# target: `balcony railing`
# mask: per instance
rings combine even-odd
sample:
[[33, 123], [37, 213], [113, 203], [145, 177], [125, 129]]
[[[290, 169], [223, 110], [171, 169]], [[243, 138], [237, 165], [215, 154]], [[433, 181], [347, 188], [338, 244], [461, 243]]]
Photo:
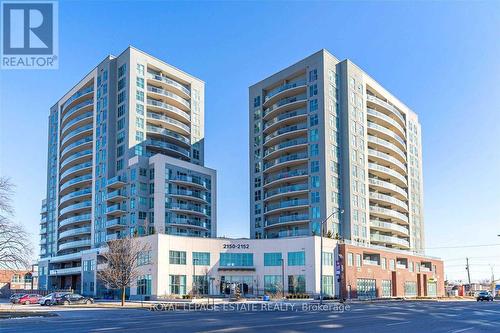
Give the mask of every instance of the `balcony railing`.
[[373, 212], [383, 214], [392, 217], [397, 218], [407, 223], [409, 222], [408, 218], [409, 217], [404, 214], [398, 212], [394, 210], [376, 206], [372, 205], [370, 205], [370, 212]]
[[378, 131], [383, 133], [399, 142], [403, 147], [406, 147], [406, 143], [403, 138], [402, 138], [397, 134], [393, 131], [387, 128], [377, 124], [370, 121], [367, 122], [367, 127]]
[[77, 172], [77, 171], [87, 169], [92, 167], [92, 162], [85, 162], [80, 164], [79, 164], [68, 169], [60, 175], [60, 179], [64, 179], [64, 178], [72, 173]]
[[268, 218], [264, 221], [266, 226], [271, 226], [277, 224], [295, 222], [308, 220], [310, 215], [306, 214], [296, 214], [294, 215], [287, 215], [276, 217]]
[[167, 209], [180, 210], [193, 212], [197, 212], [208, 216], [209, 212], [207, 208], [190, 204], [174, 203], [168, 203], [165, 205]]
[[88, 99], [90, 100], [86, 100], [80, 103], [68, 110], [69, 111], [64, 112], [64, 116], [62, 117], [61, 124], [63, 124], [67, 118], [71, 116], [73, 114], [90, 105], [93, 105], [94, 103], [93, 99]]
[[308, 190], [308, 184], [295, 184], [297, 185], [292, 185], [280, 187], [266, 192], [265, 197], [268, 198], [278, 194], [284, 194], [292, 192], [307, 190]]
[[377, 104], [392, 112], [395, 116], [397, 116], [400, 121], [404, 124], [405, 124], [405, 121], [403, 116], [395, 107], [388, 103], [376, 97], [371, 95], [367, 95], [367, 100], [369, 101]]
[[167, 103], [166, 103], [152, 99], [147, 99], [147, 105], [158, 107], [167, 110], [179, 115], [184, 118], [188, 120], [190, 120], [190, 114], [178, 108]]
[[389, 189], [401, 195], [406, 198], [408, 197], [407, 192], [402, 188], [394, 184], [385, 181], [370, 177], [369, 180], [369, 184], [371, 185], [378, 186], [382, 187], [386, 189]]
[[63, 111], [65, 109], [67, 105], [68, 105], [73, 101], [84, 95], [94, 91], [94, 89], [93, 85], [92, 85], [78, 91], [74, 94], [67, 100], [65, 102], [62, 107]]
[[370, 155], [375, 156], [379, 158], [387, 161], [398, 166], [400, 168], [405, 172], [407, 171], [406, 165], [405, 165], [402, 163], [397, 159], [393, 157], [388, 154], [372, 149], [368, 149], [368, 155]]
[[291, 161], [303, 159], [307, 159], [309, 157], [308, 156], [307, 152], [300, 152], [302, 153], [298, 153], [284, 156], [281, 157], [266, 163], [264, 163], [264, 170], [265, 170], [276, 165]]
[[265, 150], [264, 157], [274, 152], [288, 147], [300, 145], [307, 144], [308, 141], [307, 138], [299, 138], [297, 139], [285, 141], [277, 145], [271, 147]]
[[187, 95], [190, 96], [191, 94], [190, 90], [183, 85], [171, 79], [164, 76], [159, 75], [151, 73], [148, 73], [148, 77], [165, 83], [174, 87], [180, 90]]
[[290, 97], [280, 100], [276, 103], [271, 106], [264, 111], [264, 116], [265, 116], [284, 105], [292, 103], [299, 101], [306, 101], [307, 99], [307, 95], [305, 94], [301, 94], [299, 95]]
[[370, 239], [372, 240], [371, 241], [387, 243], [399, 245], [405, 247], [409, 247], [409, 242], [406, 240], [401, 238], [376, 234], [371, 234]]
[[173, 138], [183, 142], [184, 143], [189, 145], [190, 144], [190, 140], [186, 137], [168, 129], [148, 124], [147, 127], [147, 131], [153, 133], [159, 134]]
[[309, 170], [303, 169], [297, 169], [290, 171], [286, 172], [282, 172], [277, 174], [268, 175], [265, 179], [265, 184], [268, 184], [274, 181], [279, 180], [284, 178], [288, 178], [300, 176], [307, 175], [308, 171]]
[[406, 228], [397, 224], [381, 221], [375, 219], [371, 219], [370, 221], [370, 225], [374, 227], [379, 227], [385, 229], [396, 231], [402, 233], [406, 235], [409, 235], [409, 230]]
[[158, 148], [172, 150], [177, 152], [189, 158], [190, 156], [190, 150], [186, 149], [170, 143], [162, 141], [149, 139], [145, 141], [145, 145], [148, 146], [153, 146]]
[[208, 189], [209, 187], [208, 182], [202, 178], [200, 177], [194, 176], [178, 175], [173, 177], [169, 179], [173, 181], [178, 181], [195, 184], [203, 187]]
[[84, 221], [90, 221], [91, 219], [91, 214], [84, 214], [80, 215], [64, 219], [59, 221], [59, 227], [61, 227], [75, 223], [81, 222]]
[[163, 96], [168, 97], [180, 103], [188, 108], [190, 107], [190, 103], [183, 98], [169, 91], [163, 89], [148, 85], [147, 90], [147, 91], [155, 93]]
[[61, 152], [61, 156], [63, 156], [68, 152], [77, 147], [88, 143], [93, 141], [92, 135], [91, 135], [84, 138], [74, 142], [64, 148]]
[[276, 88], [268, 92], [267, 96], [265, 98], [265, 102], [267, 101], [274, 96], [286, 90], [291, 89], [297, 87], [306, 85], [306, 80], [300, 80], [298, 81], [290, 82]]
[[298, 206], [302, 206], [309, 205], [309, 203], [308, 199], [295, 199], [293, 200], [281, 201], [281, 202], [270, 204], [266, 206], [266, 212], [269, 212], [278, 209], [285, 208], [289, 208]]
[[59, 245], [59, 250], [64, 250], [72, 248], [86, 247], [91, 245], [91, 240], [89, 239], [84, 239], [86, 240], [81, 240], [69, 242], [64, 243]]
[[304, 108], [284, 113], [272, 119], [265, 123], [264, 128], [264, 130], [273, 125], [283, 120], [301, 115], [306, 115], [308, 111]]
[[92, 203], [91, 201], [83, 201], [85, 202], [78, 203], [68, 206], [64, 208], [59, 211], [60, 216], [61, 216], [69, 212], [77, 210], [91, 207]]
[[292, 125], [281, 128], [275, 131], [268, 135], [264, 137], [264, 143], [266, 143], [273, 138], [283, 134], [295, 131], [304, 130], [302, 129], [307, 129], [307, 123], [300, 123], [298, 124]]

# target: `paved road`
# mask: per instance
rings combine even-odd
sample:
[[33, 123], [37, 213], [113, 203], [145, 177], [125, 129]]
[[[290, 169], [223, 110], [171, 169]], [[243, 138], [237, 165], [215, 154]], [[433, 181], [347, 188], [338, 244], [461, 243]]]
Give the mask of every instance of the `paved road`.
[[289, 308], [285, 311], [254, 311], [249, 308], [238, 311], [221, 311], [217, 312], [199, 311], [153, 312], [134, 309], [54, 309], [60, 316], [47, 318], [32, 318], [0, 320], [0, 332], [160, 332], [280, 332], [320, 332], [324, 331], [343, 332], [360, 332], [379, 333], [402, 332], [406, 333], [419, 332], [447, 332], [451, 333], [500, 332], [500, 302], [432, 302], [393, 302], [368, 304], [350, 303], [350, 310], [342, 313], [329, 311], [303, 311], [299, 308]]

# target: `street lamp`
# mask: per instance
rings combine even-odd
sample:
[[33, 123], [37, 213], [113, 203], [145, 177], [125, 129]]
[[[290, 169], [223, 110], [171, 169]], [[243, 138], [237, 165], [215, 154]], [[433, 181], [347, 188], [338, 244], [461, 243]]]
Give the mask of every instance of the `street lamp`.
[[334, 216], [336, 214], [342, 214], [344, 210], [337, 209], [328, 216], [321, 222], [320, 229], [320, 305], [324, 304], [323, 303], [323, 233], [324, 235], [323, 225], [328, 221], [330, 217]]

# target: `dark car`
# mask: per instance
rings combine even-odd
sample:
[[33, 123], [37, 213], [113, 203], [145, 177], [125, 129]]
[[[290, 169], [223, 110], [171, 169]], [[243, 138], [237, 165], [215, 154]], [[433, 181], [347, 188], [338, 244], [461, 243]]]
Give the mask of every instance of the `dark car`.
[[26, 294], [19, 298], [18, 303], [23, 304], [37, 304], [39, 301], [43, 296], [38, 294]]
[[478, 301], [493, 301], [493, 297], [491, 293], [487, 291], [482, 291], [477, 294], [476, 299]]
[[19, 299], [25, 295], [27, 294], [21, 293], [14, 293], [16, 294], [12, 294], [9, 299], [11, 303], [19, 303]]
[[94, 303], [94, 299], [90, 297], [86, 297], [79, 294], [66, 294], [60, 298], [57, 302], [57, 304], [69, 305], [72, 304], [90, 304]]
[[55, 293], [51, 293], [46, 296], [41, 298], [38, 303], [43, 306], [44, 305], [48, 306], [52, 305], [57, 304], [64, 295], [68, 294], [68, 292], [53, 292]]

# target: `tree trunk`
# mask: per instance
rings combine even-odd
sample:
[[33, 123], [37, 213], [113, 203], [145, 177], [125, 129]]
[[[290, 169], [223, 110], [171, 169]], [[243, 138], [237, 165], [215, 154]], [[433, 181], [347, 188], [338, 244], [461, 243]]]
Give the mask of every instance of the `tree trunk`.
[[121, 304], [122, 308], [124, 306], [125, 298], [125, 289], [123, 286], [122, 290], [121, 299]]

